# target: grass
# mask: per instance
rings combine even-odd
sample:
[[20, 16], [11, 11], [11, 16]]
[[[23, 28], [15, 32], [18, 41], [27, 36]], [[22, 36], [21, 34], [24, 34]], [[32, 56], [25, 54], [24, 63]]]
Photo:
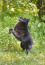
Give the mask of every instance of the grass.
[[[20, 41], [15, 38], [11, 33], [11, 36], [8, 32], [10, 28], [13, 28], [18, 21], [18, 17], [20, 16], [16, 17], [18, 16], [14, 17], [12, 17], [12, 18], [8, 16], [4, 17], [4, 20], [0, 19], [0, 65], [45, 65], [45, 43], [44, 45], [45, 41], [45, 37], [44, 32], [45, 34], [45, 30], [44, 27], [45, 29], [45, 24], [43, 22], [39, 22], [39, 20], [31, 17], [31, 19], [28, 25], [29, 32], [31, 33], [34, 43], [32, 48], [28, 55], [26, 55], [26, 51], [22, 51], [21, 47], [20, 46]], [[28, 15], [26, 16], [22, 16], [24, 17], [28, 17]]]
[[[21, 51], [13, 51], [15, 52], [11, 51], [13, 52], [9, 51], [3, 52], [5, 51], [1, 52], [0, 53], [0, 65], [31, 65], [29, 64], [34, 65], [45, 65], [45, 57], [44, 50], [42, 53], [42, 51], [38, 49], [38, 50], [33, 48], [27, 56], [26, 53]], [[34, 50], [35, 50], [35, 51], [34, 52]]]

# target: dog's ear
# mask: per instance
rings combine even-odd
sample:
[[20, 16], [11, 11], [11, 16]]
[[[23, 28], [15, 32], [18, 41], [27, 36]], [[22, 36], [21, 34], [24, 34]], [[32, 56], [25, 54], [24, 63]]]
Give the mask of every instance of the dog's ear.
[[20, 18], [23, 18], [21, 15]]
[[29, 21], [31, 19], [26, 19]]
[[23, 17], [20, 16], [19, 21], [22, 22], [23, 22], [24, 18], [23, 20]]
[[23, 22], [28, 23], [30, 19], [25, 18], [24, 17]]
[[28, 23], [30, 19], [26, 19], [26, 20]]

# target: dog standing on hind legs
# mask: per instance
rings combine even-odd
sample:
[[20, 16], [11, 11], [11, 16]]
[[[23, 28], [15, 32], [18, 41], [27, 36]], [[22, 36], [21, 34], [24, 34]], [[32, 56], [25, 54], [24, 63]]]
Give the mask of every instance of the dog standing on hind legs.
[[32, 47], [33, 41], [31, 36], [28, 31], [28, 25], [29, 19], [20, 17], [19, 20], [19, 21], [14, 28], [15, 29], [9, 29], [9, 33], [12, 33], [17, 39], [21, 41], [20, 47], [21, 46], [24, 51], [25, 49], [27, 53], [27, 55]]

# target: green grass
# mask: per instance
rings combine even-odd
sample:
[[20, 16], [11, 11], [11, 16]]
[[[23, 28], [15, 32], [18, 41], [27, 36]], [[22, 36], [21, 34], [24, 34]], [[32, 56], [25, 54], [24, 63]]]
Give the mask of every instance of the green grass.
[[28, 25], [29, 32], [31, 33], [33, 40], [34, 44], [33, 42], [33, 46], [31, 50], [27, 56], [26, 51], [22, 51], [21, 47], [20, 46], [20, 41], [16, 39], [13, 35], [8, 33], [9, 29], [14, 27], [18, 21], [18, 17], [20, 16], [12, 17], [12, 18], [8, 16], [4, 17], [4, 20], [0, 19], [0, 65], [45, 65], [45, 34], [44, 36], [45, 32], [45, 23], [41, 22], [36, 18], [31, 17], [27, 15], [22, 16], [24, 17], [28, 17], [31, 18], [31, 19]]
[[0, 65], [31, 65], [29, 64], [34, 65], [45, 65], [45, 55], [43, 50], [43, 52], [40, 50], [35, 48], [35, 50], [33, 47], [32, 49], [28, 55], [25, 54], [27, 53], [20, 51], [9, 51], [3, 52], [5, 51], [1, 52], [0, 53]]

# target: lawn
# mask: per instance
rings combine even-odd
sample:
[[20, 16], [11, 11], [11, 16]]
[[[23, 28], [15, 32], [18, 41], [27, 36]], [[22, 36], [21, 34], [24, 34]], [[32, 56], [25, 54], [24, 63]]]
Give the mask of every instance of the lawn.
[[27, 56], [26, 51], [22, 51], [21, 47], [20, 46], [20, 41], [15, 38], [12, 34], [9, 34], [9, 29], [14, 27], [18, 21], [19, 17], [19, 16], [12, 17], [8, 16], [5, 16], [4, 19], [0, 19], [0, 65], [45, 65], [45, 43], [44, 45], [45, 41], [45, 23], [44, 22], [40, 22], [38, 18], [35, 18], [27, 15], [22, 17], [29, 17], [30, 19], [28, 26], [29, 31], [32, 36], [33, 40], [33, 46], [31, 50]]

